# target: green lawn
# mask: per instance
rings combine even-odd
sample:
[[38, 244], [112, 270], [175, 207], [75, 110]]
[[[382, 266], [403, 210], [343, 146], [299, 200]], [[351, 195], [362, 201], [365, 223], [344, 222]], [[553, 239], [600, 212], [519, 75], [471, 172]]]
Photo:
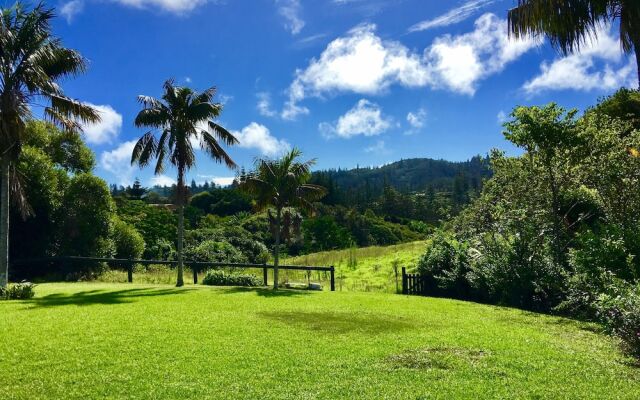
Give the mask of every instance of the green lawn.
[[640, 399], [640, 370], [620, 355], [613, 340], [594, 331], [593, 327], [567, 320], [510, 309], [448, 300], [375, 293], [270, 291], [265, 289], [216, 288], [193, 286], [181, 289], [165, 286], [92, 283], [72, 284], [44, 284], [37, 287], [38, 297], [32, 301], [0, 302], [0, 399], [192, 398], [249, 399], [408, 399], [457, 398]]

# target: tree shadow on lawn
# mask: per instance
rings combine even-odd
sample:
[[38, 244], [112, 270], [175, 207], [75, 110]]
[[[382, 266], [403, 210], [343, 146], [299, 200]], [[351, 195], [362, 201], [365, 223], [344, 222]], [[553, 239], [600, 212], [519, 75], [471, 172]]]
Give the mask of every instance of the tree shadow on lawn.
[[279, 297], [290, 297], [307, 296], [313, 293], [313, 291], [305, 290], [288, 289], [284, 289], [274, 290], [269, 288], [241, 287], [233, 287], [225, 290], [223, 293], [227, 294], [246, 293], [254, 293], [259, 296], [268, 298]]
[[344, 334], [354, 332], [374, 335], [383, 333], [400, 331], [413, 328], [413, 324], [400, 318], [388, 315], [376, 315], [374, 314], [366, 315], [344, 312], [321, 311], [313, 312], [277, 312], [262, 312], [258, 314], [262, 317], [295, 327], [311, 330], [317, 332], [332, 334]]
[[101, 305], [113, 305], [118, 304], [131, 303], [140, 298], [182, 294], [194, 289], [165, 289], [143, 288], [128, 289], [115, 291], [99, 290], [93, 290], [74, 293], [57, 293], [38, 298], [35, 298], [27, 302], [32, 308], [49, 307], [72, 305], [80, 306]]

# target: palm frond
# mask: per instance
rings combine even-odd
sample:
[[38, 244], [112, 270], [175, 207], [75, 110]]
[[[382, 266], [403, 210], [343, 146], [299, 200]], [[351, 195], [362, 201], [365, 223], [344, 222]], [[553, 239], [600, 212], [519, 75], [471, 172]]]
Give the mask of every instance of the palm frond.
[[137, 164], [141, 167], [144, 167], [148, 165], [152, 157], [156, 154], [158, 146], [155, 137], [152, 132], [147, 132], [137, 141], [134, 147], [131, 158], [131, 164]]

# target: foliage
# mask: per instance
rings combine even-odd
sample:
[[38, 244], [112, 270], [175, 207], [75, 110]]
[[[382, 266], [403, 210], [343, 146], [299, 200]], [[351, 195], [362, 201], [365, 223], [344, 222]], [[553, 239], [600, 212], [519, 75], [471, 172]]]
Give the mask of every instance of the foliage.
[[241, 253], [238, 249], [229, 243], [222, 241], [206, 240], [194, 247], [187, 247], [185, 251], [185, 258], [190, 261], [205, 262], [243, 263], [247, 263], [248, 261], [246, 256]]
[[29, 282], [20, 282], [22, 283], [10, 284], [6, 287], [0, 287], [0, 300], [27, 300], [33, 298], [35, 295], [35, 287], [37, 286]]
[[113, 239], [115, 246], [115, 257], [123, 259], [140, 259], [145, 249], [145, 243], [141, 234], [132, 226], [117, 218], [114, 221]]
[[117, 213], [120, 219], [133, 226], [143, 237], [145, 244], [144, 258], [169, 260], [175, 251], [175, 241], [177, 233], [177, 217], [168, 207], [162, 206], [150, 205], [138, 200], [129, 200], [118, 196], [115, 200], [117, 208]]
[[202, 281], [202, 285], [215, 286], [244, 286], [253, 287], [262, 285], [262, 283], [255, 275], [236, 273], [231, 273], [221, 270], [212, 269], [207, 271]]
[[468, 244], [459, 242], [454, 238], [440, 232], [433, 235], [430, 243], [426, 251], [417, 263], [417, 271], [422, 275], [428, 278], [428, 290], [435, 294], [447, 295], [462, 298], [470, 298], [470, 290], [467, 276], [470, 272], [468, 250]]
[[599, 317], [609, 331], [620, 339], [624, 350], [640, 359], [640, 284], [631, 285], [624, 282], [618, 281], [609, 287], [606, 294], [602, 294], [598, 300], [597, 304]]

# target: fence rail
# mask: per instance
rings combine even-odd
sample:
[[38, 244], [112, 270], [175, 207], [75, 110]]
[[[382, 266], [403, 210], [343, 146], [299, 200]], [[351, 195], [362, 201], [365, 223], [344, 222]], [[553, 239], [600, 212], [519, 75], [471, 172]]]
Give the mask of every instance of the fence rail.
[[[52, 257], [14, 260], [10, 263], [15, 266], [42, 263], [52, 263], [57, 262], [61, 264], [79, 262], [89, 262], [106, 263], [123, 266], [127, 266], [128, 276], [128, 281], [133, 283], [133, 267], [136, 265], [167, 265], [174, 266], [179, 263], [174, 260], [154, 260], [132, 259], [101, 258], [97, 257], [64, 256]], [[184, 261], [184, 265], [193, 271], [194, 283], [198, 283], [198, 273], [207, 268], [218, 268], [222, 267], [231, 268], [254, 268], [263, 270], [263, 282], [266, 287], [268, 284], [268, 269], [274, 269], [274, 265], [266, 264], [238, 263], [206, 262]], [[287, 265], [281, 265], [277, 267], [281, 270], [312, 271], [330, 272], [330, 287], [331, 291], [335, 291], [335, 270], [334, 266], [309, 266]]]
[[402, 269], [402, 293], [406, 295], [420, 295], [424, 296], [428, 295], [428, 283], [426, 277], [422, 276], [418, 274], [407, 274], [405, 266]]

